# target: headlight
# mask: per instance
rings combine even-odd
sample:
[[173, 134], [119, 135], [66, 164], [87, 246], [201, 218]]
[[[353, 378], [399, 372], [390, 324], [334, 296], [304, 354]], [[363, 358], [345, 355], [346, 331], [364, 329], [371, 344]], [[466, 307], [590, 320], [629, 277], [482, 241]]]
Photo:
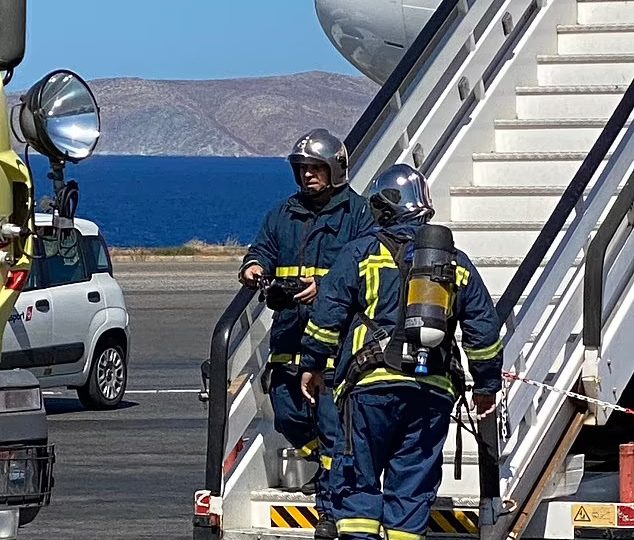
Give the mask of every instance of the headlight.
[[17, 539], [19, 519], [19, 508], [12, 508], [10, 509], [6, 509], [0, 510], [0, 540], [12, 540]]
[[27, 411], [40, 410], [42, 405], [40, 389], [38, 387], [34, 388], [6, 389], [0, 389], [0, 414], [5, 413], [20, 412]]
[[23, 137], [35, 150], [53, 160], [61, 162], [69, 161], [75, 163], [91, 155], [97, 143], [100, 133], [100, 122], [99, 111], [95, 98], [87, 84], [77, 75], [69, 71], [60, 70], [48, 74], [31, 88], [21, 99], [22, 103], [19, 118], [20, 127]]

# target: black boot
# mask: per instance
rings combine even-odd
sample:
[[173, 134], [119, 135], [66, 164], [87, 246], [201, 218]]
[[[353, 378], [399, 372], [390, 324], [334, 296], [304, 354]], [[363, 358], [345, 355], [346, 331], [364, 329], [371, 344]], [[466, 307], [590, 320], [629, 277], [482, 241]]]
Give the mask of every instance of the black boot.
[[332, 517], [327, 514], [323, 512], [319, 512], [319, 520], [315, 527], [315, 531], [314, 536], [315, 540], [333, 540], [337, 538], [338, 534], [336, 524]]

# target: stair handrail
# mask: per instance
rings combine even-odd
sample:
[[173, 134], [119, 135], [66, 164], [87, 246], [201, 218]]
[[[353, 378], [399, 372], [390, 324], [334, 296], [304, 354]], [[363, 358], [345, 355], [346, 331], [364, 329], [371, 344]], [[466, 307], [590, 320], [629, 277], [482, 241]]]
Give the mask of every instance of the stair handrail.
[[225, 310], [216, 324], [211, 338], [208, 376], [209, 392], [207, 443], [205, 478], [205, 489], [211, 492], [212, 497], [221, 496], [223, 484], [223, 467], [227, 424], [229, 411], [228, 406], [228, 375], [231, 370], [229, 365], [230, 351], [230, 338], [233, 330], [256, 293], [255, 289], [242, 287]]
[[586, 348], [599, 349], [601, 345], [603, 322], [604, 266], [607, 252], [616, 232], [626, 216], [631, 213], [634, 203], [634, 174], [632, 174], [624, 186], [589, 246], [587, 252], [584, 281], [583, 328], [583, 343]]
[[507, 323], [515, 307], [546, 256], [557, 236], [563, 229], [567, 219], [575, 209], [582, 198], [585, 190], [623, 128], [628, 118], [634, 109], [634, 80], [630, 85], [599, 136], [561, 197], [537, 238], [515, 273], [495, 306], [502, 326]]

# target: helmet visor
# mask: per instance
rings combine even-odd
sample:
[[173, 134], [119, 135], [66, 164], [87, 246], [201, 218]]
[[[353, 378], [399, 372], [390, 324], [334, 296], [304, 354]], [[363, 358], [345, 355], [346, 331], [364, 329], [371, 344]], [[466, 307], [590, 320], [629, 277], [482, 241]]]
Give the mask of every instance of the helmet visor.
[[428, 203], [422, 190], [421, 182], [419, 173], [408, 168], [392, 167], [379, 176], [372, 185], [368, 193], [368, 199], [376, 194], [380, 194], [392, 203], [399, 206], [405, 211], [414, 211], [418, 209], [428, 207]]

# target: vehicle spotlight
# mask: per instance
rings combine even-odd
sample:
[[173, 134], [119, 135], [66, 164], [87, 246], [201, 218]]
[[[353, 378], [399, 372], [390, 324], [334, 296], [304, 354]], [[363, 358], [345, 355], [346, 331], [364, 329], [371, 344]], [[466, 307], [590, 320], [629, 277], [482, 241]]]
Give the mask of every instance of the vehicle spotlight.
[[86, 82], [73, 72], [59, 69], [47, 75], [34, 85], [21, 99], [21, 107], [19, 117], [21, 131], [25, 141], [37, 151], [46, 156], [53, 162], [63, 163], [67, 161], [76, 163], [90, 156], [95, 149], [100, 133], [100, 123], [99, 110], [93, 94]]

